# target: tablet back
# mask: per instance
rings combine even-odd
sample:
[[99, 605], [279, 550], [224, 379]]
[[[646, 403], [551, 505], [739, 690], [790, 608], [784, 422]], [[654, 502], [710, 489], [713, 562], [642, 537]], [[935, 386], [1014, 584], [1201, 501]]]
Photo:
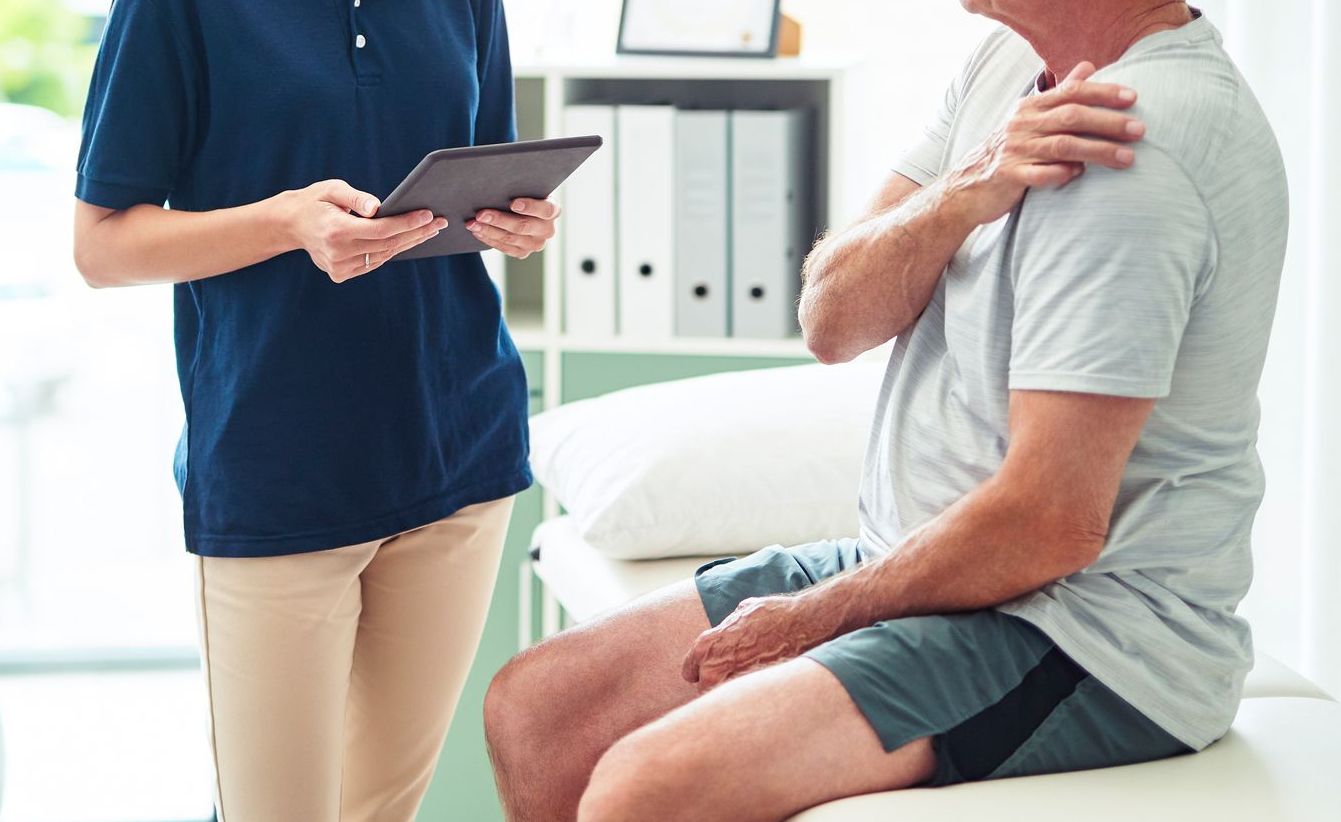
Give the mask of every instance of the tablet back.
[[511, 202], [519, 197], [546, 199], [603, 143], [599, 136], [554, 139], [440, 150], [427, 155], [383, 203], [377, 216], [393, 216], [420, 209], [427, 209], [448, 219], [449, 225], [435, 238], [398, 255], [396, 261], [482, 251], [487, 248], [464, 227], [483, 207], [509, 212]]

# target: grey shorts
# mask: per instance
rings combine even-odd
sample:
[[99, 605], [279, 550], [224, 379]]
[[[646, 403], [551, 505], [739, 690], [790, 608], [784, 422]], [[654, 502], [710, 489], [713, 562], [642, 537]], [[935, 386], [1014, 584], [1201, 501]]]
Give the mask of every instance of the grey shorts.
[[[931, 737], [938, 764], [931, 785], [1098, 768], [1154, 760], [1190, 752], [1190, 748], [1162, 729], [1064, 655], [1044, 633], [1025, 621], [990, 609], [954, 615], [915, 617], [880, 622], [829, 641], [805, 654], [835, 674], [887, 750], [892, 751], [918, 738]], [[857, 540], [833, 540], [790, 548], [770, 547], [742, 559], [718, 561], [705, 566], [696, 573], [696, 584], [711, 623], [717, 626], [746, 598], [798, 591], [862, 562]]]

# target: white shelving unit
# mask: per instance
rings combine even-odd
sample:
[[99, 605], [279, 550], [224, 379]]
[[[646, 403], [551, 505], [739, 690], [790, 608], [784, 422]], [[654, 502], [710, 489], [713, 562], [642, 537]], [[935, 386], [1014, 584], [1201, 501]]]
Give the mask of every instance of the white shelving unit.
[[[522, 139], [568, 136], [563, 132], [564, 108], [570, 104], [589, 102], [624, 104], [673, 104], [684, 107], [736, 109], [809, 108], [814, 121], [813, 191], [817, 229], [845, 223], [858, 215], [874, 185], [855, 159], [863, 156], [869, 129], [854, 116], [873, 100], [859, 62], [848, 55], [816, 55], [770, 60], [611, 56], [598, 59], [573, 59], [515, 66], [519, 134]], [[649, 373], [656, 370], [655, 362], [679, 358], [744, 358], [785, 361], [810, 359], [801, 338], [775, 339], [674, 337], [660, 340], [566, 335], [563, 328], [563, 229], [547, 251], [523, 261], [508, 260], [504, 269], [506, 311], [513, 337], [521, 351], [539, 353], [543, 359], [543, 407], [552, 408], [564, 399], [564, 356], [593, 354], [646, 355]], [[542, 634], [553, 633], [561, 624], [558, 602], [546, 591], [541, 596]], [[531, 599], [520, 597], [520, 646], [531, 642]], [[559, 515], [558, 501], [548, 494], [544, 495], [543, 518]], [[531, 591], [531, 563], [520, 566], [520, 591]], [[887, 356], [886, 346], [870, 355]], [[563, 190], [555, 198], [563, 203]]]
[[[871, 183], [856, 179], [848, 157], [859, 156], [864, 130], [849, 117], [850, 100], [857, 99], [858, 64], [849, 57], [819, 55], [775, 60], [674, 58], [615, 56], [599, 59], [520, 65], [515, 68], [519, 131], [522, 139], [563, 136], [563, 111], [568, 104], [597, 100], [630, 104], [667, 102], [685, 106], [757, 109], [801, 107], [812, 110], [816, 125], [815, 166], [816, 213], [821, 227], [844, 221], [856, 214]], [[559, 403], [564, 352], [641, 354], [658, 355], [802, 358], [808, 356], [801, 339], [765, 340], [739, 338], [671, 338], [663, 340], [599, 339], [566, 336], [563, 331], [562, 231], [548, 250], [525, 261], [508, 260], [505, 271], [508, 320], [519, 349], [544, 353], [545, 407]]]

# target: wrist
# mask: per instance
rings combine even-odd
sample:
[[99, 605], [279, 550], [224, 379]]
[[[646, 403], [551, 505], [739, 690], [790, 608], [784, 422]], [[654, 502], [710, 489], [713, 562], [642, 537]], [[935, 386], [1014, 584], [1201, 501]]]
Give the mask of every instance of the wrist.
[[956, 170], [946, 177], [939, 193], [938, 202], [938, 213], [956, 227], [968, 232], [976, 228], [985, 221], [979, 216], [985, 211], [982, 205], [982, 194], [972, 177]]
[[793, 602], [795, 621], [806, 626], [812, 644], [817, 645], [863, 626], [849, 624], [852, 620], [850, 604], [844, 601], [841, 591], [837, 591], [839, 580], [832, 581], [808, 588], [790, 598]]
[[298, 229], [298, 220], [295, 191], [284, 191], [258, 203], [262, 233], [267, 239], [271, 249], [277, 255], [304, 248]]

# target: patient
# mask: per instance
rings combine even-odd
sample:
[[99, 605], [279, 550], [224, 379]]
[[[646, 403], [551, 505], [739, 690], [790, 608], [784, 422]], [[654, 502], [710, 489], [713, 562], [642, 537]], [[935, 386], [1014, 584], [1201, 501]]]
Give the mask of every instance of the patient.
[[1119, 765], [1198, 751], [1227, 732], [1252, 658], [1249, 626], [1234, 613], [1251, 580], [1249, 532], [1264, 486], [1255, 448], [1259, 383], [1286, 245], [1287, 199], [1282, 161], [1270, 128], [1210, 22], [1181, 2], [1158, 0], [965, 0], [966, 7], [1006, 24], [986, 39], [951, 85], [939, 115], [903, 159], [865, 219], [820, 241], [807, 263], [800, 315], [810, 349], [824, 362], [842, 362], [897, 336], [876, 415], [860, 499], [861, 537], [782, 548], [703, 568], [695, 578], [531, 648], [499, 673], [486, 700], [486, 726], [502, 799], [511, 820], [778, 820], [825, 801], [867, 792]]

